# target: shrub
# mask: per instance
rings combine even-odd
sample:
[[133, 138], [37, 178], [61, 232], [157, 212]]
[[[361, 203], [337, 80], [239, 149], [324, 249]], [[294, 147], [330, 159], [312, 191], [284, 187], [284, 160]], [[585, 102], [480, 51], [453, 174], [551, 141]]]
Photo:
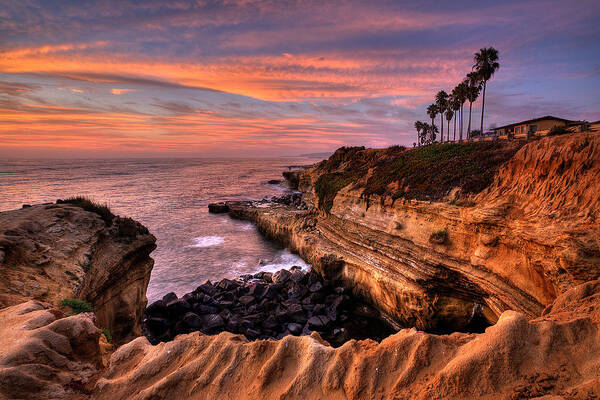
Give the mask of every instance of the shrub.
[[429, 241], [433, 243], [439, 244], [443, 244], [447, 243], [448, 239], [448, 233], [446, 229], [442, 230], [439, 230], [432, 233], [429, 238]]
[[61, 305], [66, 307], [70, 307], [73, 311], [72, 315], [81, 314], [79, 313], [89, 312], [93, 311], [93, 306], [89, 303], [83, 300], [71, 298], [66, 298], [61, 301]]
[[107, 328], [102, 328], [101, 331], [104, 335], [108, 343], [112, 343], [112, 336], [110, 332]]
[[[384, 159], [376, 164], [364, 188], [363, 196], [367, 197], [373, 194], [390, 196], [394, 199], [401, 198], [424, 200], [440, 200], [455, 187], [460, 187], [462, 194], [478, 193], [491, 183], [496, 172], [502, 164], [512, 157], [524, 142], [473, 142], [436, 144], [398, 153], [391, 158]], [[399, 184], [393, 186], [394, 181]]]
[[60, 199], [55, 202], [58, 204], [70, 204], [82, 208], [87, 211], [96, 213], [101, 217], [108, 226], [110, 226], [114, 217], [115, 217], [106, 204], [101, 204], [97, 203], [86, 197], [80, 196], [64, 199]]
[[548, 136], [555, 136], [569, 133], [569, 131], [566, 126], [562, 125], [554, 125], [550, 130], [548, 134]]
[[319, 177], [315, 185], [316, 194], [319, 200], [319, 208], [323, 209], [328, 212], [330, 211], [333, 205], [334, 198], [336, 197], [338, 191], [353, 182], [353, 177], [338, 173], [331, 173], [329, 174], [324, 174]]

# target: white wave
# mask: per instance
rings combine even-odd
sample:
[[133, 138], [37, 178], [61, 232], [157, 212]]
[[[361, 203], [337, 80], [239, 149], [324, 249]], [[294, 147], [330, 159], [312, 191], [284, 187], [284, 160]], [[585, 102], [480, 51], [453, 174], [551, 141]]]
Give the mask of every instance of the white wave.
[[311, 267], [311, 265], [306, 263], [297, 254], [292, 254], [289, 250], [285, 249], [271, 260], [258, 267], [256, 272], [276, 272], [282, 269], [288, 269], [294, 266], [298, 266], [304, 271], [308, 271]]
[[203, 237], [197, 237], [193, 239], [194, 243], [195, 244], [188, 246], [191, 247], [198, 248], [209, 247], [222, 244], [225, 242], [225, 238], [218, 236], [205, 236]]

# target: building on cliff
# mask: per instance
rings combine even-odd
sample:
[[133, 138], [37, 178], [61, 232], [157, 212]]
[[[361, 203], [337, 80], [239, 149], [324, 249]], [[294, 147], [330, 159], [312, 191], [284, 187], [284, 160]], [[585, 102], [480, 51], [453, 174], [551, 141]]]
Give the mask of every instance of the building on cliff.
[[569, 120], [548, 115], [533, 119], [513, 123], [497, 127], [493, 129], [499, 139], [518, 138], [526, 138], [532, 136], [544, 136], [548, 134], [553, 127], [558, 126], [565, 127], [571, 131], [576, 132], [581, 132], [590, 130], [590, 126], [595, 124], [590, 124], [585, 121], [579, 121]]

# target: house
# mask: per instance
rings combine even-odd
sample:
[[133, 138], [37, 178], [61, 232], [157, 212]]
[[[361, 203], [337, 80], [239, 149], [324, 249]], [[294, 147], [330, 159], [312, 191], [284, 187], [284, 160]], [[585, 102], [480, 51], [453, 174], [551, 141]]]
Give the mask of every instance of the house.
[[550, 129], [556, 126], [564, 126], [569, 128], [574, 131], [579, 131], [584, 130], [586, 123], [583, 121], [574, 121], [552, 116], [545, 116], [542, 117], [514, 123], [498, 127], [493, 129], [496, 133], [499, 139], [518, 138], [526, 138], [534, 135], [539, 136], [543, 136], [549, 133]]

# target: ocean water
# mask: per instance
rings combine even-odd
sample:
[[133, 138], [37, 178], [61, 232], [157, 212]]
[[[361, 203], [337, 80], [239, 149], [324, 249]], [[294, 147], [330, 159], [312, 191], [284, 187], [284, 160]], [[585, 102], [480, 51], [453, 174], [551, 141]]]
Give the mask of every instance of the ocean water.
[[213, 201], [259, 199], [280, 194], [287, 190], [284, 186], [266, 183], [272, 179], [282, 179], [281, 173], [291, 165], [307, 165], [321, 160], [314, 158], [270, 158], [265, 159], [208, 159], [42, 160], [0, 161], [0, 212], [18, 208], [25, 204], [36, 204], [76, 195], [84, 195], [102, 203], [107, 203], [115, 214], [132, 217], [148, 227], [157, 239], [157, 248], [151, 255], [155, 261], [148, 290], [149, 301], [154, 301], [171, 290], [180, 295], [191, 291], [207, 279], [215, 280], [263, 270], [274, 271], [294, 265], [309, 268], [298, 256], [263, 238], [252, 223], [234, 220], [225, 215], [208, 214], [207, 205]]

